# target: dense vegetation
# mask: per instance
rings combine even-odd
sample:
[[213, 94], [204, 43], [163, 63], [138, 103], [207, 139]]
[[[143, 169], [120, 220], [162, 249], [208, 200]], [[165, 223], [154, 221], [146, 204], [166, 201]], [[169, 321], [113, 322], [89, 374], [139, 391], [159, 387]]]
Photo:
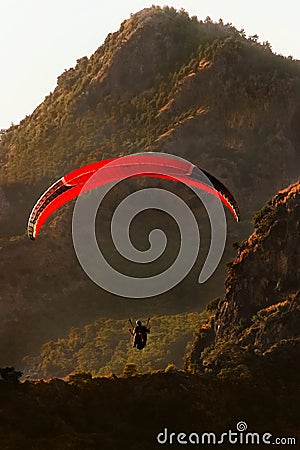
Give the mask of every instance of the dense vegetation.
[[[247, 423], [249, 432], [271, 433], [272, 437], [299, 437], [299, 406], [296, 395], [298, 387], [296, 373], [285, 387], [279, 382], [275, 372], [266, 376], [261, 375], [253, 382], [234, 382], [190, 375], [183, 372], [170, 371], [153, 374], [104, 378], [93, 378], [87, 373], [71, 376], [68, 383], [59, 379], [43, 382], [17, 384], [0, 381], [1, 421], [1, 444], [3, 449], [26, 450], [68, 450], [93, 450], [117, 448], [127, 450], [154, 449], [158, 448], [157, 435], [167, 427], [169, 433], [174, 432], [197, 433], [210, 432], [221, 433], [236, 429], [236, 424], [241, 420]], [[182, 448], [182, 445], [172, 445], [172, 448]], [[201, 448], [210, 448], [212, 445], [201, 445]], [[254, 448], [265, 448], [264, 444]], [[221, 448], [228, 448], [225, 443]], [[236, 449], [244, 446], [235, 445]]]
[[169, 364], [180, 369], [183, 365], [183, 356], [187, 350], [187, 346], [193, 338], [193, 333], [197, 326], [209, 317], [210, 312], [207, 310], [202, 313], [194, 313], [171, 316], [152, 317], [151, 322], [152, 329], [146, 348], [141, 352], [132, 349], [132, 341], [129, 337], [129, 323], [120, 320], [100, 319], [80, 329], [72, 329], [67, 337], [46, 343], [42, 346], [40, 355], [36, 357], [25, 357], [25, 363], [24, 374], [36, 378], [64, 377], [72, 372], [80, 372], [85, 371], [99, 376], [111, 373], [118, 375], [122, 373], [126, 364], [133, 364], [138, 372], [142, 373], [152, 370], [165, 369]]

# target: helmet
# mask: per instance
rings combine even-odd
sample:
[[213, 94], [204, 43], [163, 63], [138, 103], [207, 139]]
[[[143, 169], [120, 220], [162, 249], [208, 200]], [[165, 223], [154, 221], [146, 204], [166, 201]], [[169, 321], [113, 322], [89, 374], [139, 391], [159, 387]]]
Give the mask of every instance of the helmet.
[[137, 320], [136, 323], [137, 326], [141, 326], [142, 324], [141, 320]]

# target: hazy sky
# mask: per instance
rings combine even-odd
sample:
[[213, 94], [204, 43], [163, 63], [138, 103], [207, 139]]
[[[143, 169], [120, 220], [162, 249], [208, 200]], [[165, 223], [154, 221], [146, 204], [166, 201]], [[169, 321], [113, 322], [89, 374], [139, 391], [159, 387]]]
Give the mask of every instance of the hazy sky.
[[191, 15], [197, 15], [199, 19], [205, 19], [208, 15], [216, 22], [220, 17], [226, 22], [231, 22], [239, 29], [244, 28], [247, 35], [258, 34], [260, 41], [268, 40], [276, 53], [280, 53], [286, 56], [290, 55], [300, 60], [300, 45], [299, 32], [300, 6], [299, 0], [287, 0], [279, 2], [275, 0], [253, 0], [249, 1], [233, 0], [172, 0], [168, 1], [122, 0], [118, 1], [84, 0], [0, 0], [0, 59], [1, 63], [0, 80], [0, 129], [9, 127], [12, 122], [16, 124], [23, 118], [34, 110], [55, 87], [57, 78], [64, 70], [74, 66], [79, 58], [86, 55], [90, 56], [103, 42], [107, 34], [118, 29], [122, 21], [134, 13], [152, 4], [173, 6], [178, 9], [183, 8]]

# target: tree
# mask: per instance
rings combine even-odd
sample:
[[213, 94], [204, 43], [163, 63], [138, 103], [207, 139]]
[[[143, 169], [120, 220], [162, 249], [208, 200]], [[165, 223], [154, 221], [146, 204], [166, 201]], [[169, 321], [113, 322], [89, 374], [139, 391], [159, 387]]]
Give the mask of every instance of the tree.
[[257, 42], [259, 38], [260, 37], [256, 34], [255, 34], [251, 36], [249, 36], [249, 40], [253, 42], [257, 43]]
[[123, 376], [127, 378], [130, 377], [131, 377], [137, 374], [137, 368], [135, 364], [131, 363], [127, 363], [124, 368], [123, 372]]
[[23, 374], [23, 373], [19, 371], [15, 371], [15, 368], [13, 367], [6, 367], [4, 368], [0, 368], [0, 375], [3, 381], [13, 383], [19, 383], [19, 379]]

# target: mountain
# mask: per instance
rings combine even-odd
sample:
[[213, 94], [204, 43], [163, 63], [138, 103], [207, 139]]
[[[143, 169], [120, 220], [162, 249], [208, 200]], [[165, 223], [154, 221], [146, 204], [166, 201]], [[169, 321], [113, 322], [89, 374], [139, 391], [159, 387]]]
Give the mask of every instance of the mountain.
[[299, 331], [300, 327], [300, 181], [279, 192], [255, 217], [255, 230], [249, 238], [240, 245], [236, 259], [230, 265], [226, 282], [226, 296], [219, 303], [213, 316], [200, 329], [187, 362], [189, 367], [204, 373], [212, 373], [219, 377], [241, 377], [252, 378], [262, 371], [276, 378], [297, 378], [299, 373], [300, 337]]
[[[232, 243], [247, 238], [251, 229], [250, 220], [254, 212], [281, 188], [297, 180], [299, 176], [300, 140], [298, 125], [300, 114], [300, 75], [299, 62], [273, 54], [268, 43], [259, 44], [255, 36], [247, 38], [230, 24], [214, 23], [210, 20], [199, 21], [182, 10], [178, 12], [173, 8], [151, 7], [133, 15], [122, 23], [119, 31], [109, 35], [102, 46], [89, 58], [81, 58], [76, 65], [59, 76], [56, 88], [32, 114], [7, 130], [1, 131], [0, 150], [0, 226], [1, 282], [0, 305], [1, 322], [0, 341], [0, 364], [20, 365], [24, 356], [37, 353], [43, 343], [67, 335], [72, 327], [81, 327], [100, 317], [127, 318], [131, 316], [165, 315], [202, 310], [211, 299], [224, 294], [225, 262], [233, 258]], [[192, 207], [201, 226], [204, 248], [193, 269], [183, 282], [166, 294], [139, 302], [114, 296], [100, 289], [89, 280], [79, 265], [74, 252], [71, 235], [72, 204], [66, 205], [46, 223], [38, 240], [30, 243], [24, 233], [30, 210], [41, 193], [60, 176], [77, 167], [101, 159], [141, 151], [157, 151], [173, 153], [187, 159], [218, 177], [233, 193], [239, 203], [243, 219], [239, 226], [228, 219], [228, 241], [222, 263], [214, 275], [205, 285], [198, 285], [196, 280], [209, 245], [209, 224], [198, 204], [185, 189], [177, 189]], [[107, 238], [112, 213], [119, 200], [138, 186], [126, 183], [118, 192], [112, 192], [104, 207], [102, 243], [106, 254], [116, 257]], [[140, 219], [135, 227], [134, 237], [143, 249], [148, 244], [148, 234], [144, 232], [153, 223], [166, 224], [166, 219], [157, 215], [147, 221]], [[178, 244], [170, 224], [172, 248]], [[121, 268], [127, 269], [127, 262], [121, 261]]]

